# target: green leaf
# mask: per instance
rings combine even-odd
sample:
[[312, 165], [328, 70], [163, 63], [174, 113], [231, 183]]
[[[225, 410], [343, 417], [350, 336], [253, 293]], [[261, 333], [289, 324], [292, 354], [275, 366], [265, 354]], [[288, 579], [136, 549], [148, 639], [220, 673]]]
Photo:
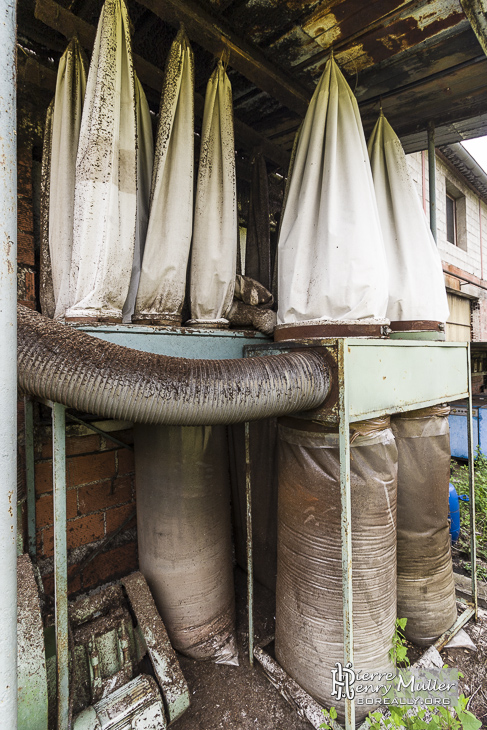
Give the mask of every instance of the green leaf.
[[329, 711], [329, 715], [331, 719], [335, 720], [337, 717], [337, 712], [335, 708], [336, 707], [331, 707]]
[[482, 724], [470, 711], [466, 710], [461, 710], [457, 712], [458, 718], [464, 730], [479, 730]]
[[407, 618], [403, 618], [399, 619], [398, 617], [397, 621], [397, 625], [403, 630], [405, 629], [408, 619]]

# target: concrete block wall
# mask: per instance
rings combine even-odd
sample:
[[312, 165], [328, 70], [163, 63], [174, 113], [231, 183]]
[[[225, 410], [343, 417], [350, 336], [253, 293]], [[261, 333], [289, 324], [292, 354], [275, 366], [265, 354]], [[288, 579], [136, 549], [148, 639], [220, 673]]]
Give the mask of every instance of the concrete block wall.
[[[135, 482], [133, 452], [117, 446], [107, 438], [94, 433], [84, 426], [69, 424], [66, 429], [67, 475], [67, 533], [70, 595], [89, 589], [137, 569], [137, 544], [135, 519], [126, 525], [114, 540], [105, 546], [105, 539], [118, 529], [135, 509]], [[45, 115], [49, 98], [35, 96], [35, 87], [19, 88], [18, 173], [18, 301], [40, 312], [37, 287], [39, 270], [40, 231], [38, 218], [40, 186], [39, 171]], [[35, 424], [35, 469], [37, 558], [46, 593], [52, 594], [54, 586], [53, 565], [53, 514], [50, 409], [36, 404], [34, 408]], [[23, 506], [23, 518], [20, 524], [26, 546], [24, 415], [23, 399], [18, 400], [18, 476], [19, 498]], [[102, 429], [109, 429], [120, 441], [131, 444], [133, 438], [131, 424], [108, 422], [102, 423]], [[86, 558], [100, 547], [101, 553], [85, 566]]]

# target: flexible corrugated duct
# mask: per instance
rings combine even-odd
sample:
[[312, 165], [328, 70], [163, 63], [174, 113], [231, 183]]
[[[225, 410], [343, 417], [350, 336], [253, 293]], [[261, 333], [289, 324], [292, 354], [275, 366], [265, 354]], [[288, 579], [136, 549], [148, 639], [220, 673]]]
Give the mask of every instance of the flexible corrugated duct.
[[329, 369], [317, 352], [305, 351], [275, 356], [230, 360], [194, 360], [168, 357], [138, 351], [109, 343], [47, 318], [18, 304], [18, 356], [19, 386], [22, 392], [51, 400], [82, 411], [110, 418], [128, 419], [139, 423], [179, 425], [200, 425], [227, 424], [275, 416], [316, 407], [324, 401], [330, 389]]
[[39, 295], [42, 314], [53, 319], [55, 311], [55, 302], [53, 286], [51, 260], [49, 248], [49, 201], [52, 134], [52, 122], [54, 101], [53, 99], [47, 109], [44, 133], [41, 172], [40, 213], [41, 242], [40, 249], [40, 278]]
[[73, 247], [70, 286], [70, 306], [66, 313], [68, 319], [99, 319], [107, 321], [121, 321], [123, 306], [127, 297], [132, 268], [135, 242], [137, 181], [135, 87], [128, 15], [124, 0], [106, 0], [102, 9], [89, 70], [81, 125], [76, 168]]
[[312, 98], [300, 132], [281, 227], [278, 248], [278, 279], [279, 297], [278, 324], [286, 324], [335, 320], [362, 320], [385, 318], [388, 296], [387, 267], [369, 161], [357, 101], [332, 57], [328, 62]]
[[135, 75], [137, 135], [137, 202], [135, 243], [131, 277], [128, 294], [122, 311], [124, 323], [130, 323], [134, 312], [137, 293], [140, 277], [149, 217], [149, 208], [153, 163], [154, 154], [152, 126], [149, 108], [144, 90], [136, 74]]
[[442, 322], [447, 320], [449, 313], [440, 255], [427, 221], [416, 189], [408, 168], [408, 164], [400, 141], [385, 117], [381, 112], [368, 143], [368, 148], [389, 271], [389, 299], [386, 316], [392, 321], [428, 320]]
[[226, 317], [232, 305], [235, 283], [238, 233], [232, 89], [221, 59], [209, 80], [207, 87], [201, 136], [201, 145], [195, 206], [191, 263], [190, 295], [192, 324], [200, 323], [209, 326], [228, 325]]
[[55, 318], [63, 318], [69, 305], [69, 286], [73, 241], [74, 207], [75, 192], [76, 162], [86, 84], [86, 72], [83, 54], [77, 38], [73, 38], [59, 62], [53, 111], [50, 180], [49, 211], [49, 243], [55, 304]]
[[179, 651], [194, 659], [209, 660], [224, 664], [238, 664], [235, 631], [235, 613], [230, 521], [230, 496], [228, 466], [228, 450], [226, 430], [223, 426], [184, 428], [136, 425], [134, 430], [137, 485], [137, 513], [140, 568], [149, 584], [173, 645]]
[[421, 645], [431, 644], [435, 639], [452, 626], [457, 617], [448, 517], [450, 465], [450, 448], [448, 414], [450, 408], [438, 406], [409, 412], [391, 418], [398, 450], [398, 523], [397, 546], [397, 609], [399, 617], [408, 619], [405, 631], [407, 638]]
[[172, 45], [168, 58], [161, 100], [152, 185], [150, 214], [134, 317], [134, 321], [143, 321], [161, 324], [181, 324], [181, 314], [184, 301], [188, 261], [191, 242], [193, 218], [194, 117], [194, 63], [193, 54], [184, 30], [181, 29]]
[[[343, 618], [340, 475], [338, 432], [316, 424], [289, 418], [280, 423], [279, 462], [278, 568], [276, 599], [276, 657], [283, 668], [299, 685], [327, 707], [336, 706], [340, 721], [344, 716], [344, 701], [332, 697], [332, 668], [343, 659]], [[397, 452], [388, 417], [353, 424], [354, 432], [351, 444], [351, 472], [354, 658], [355, 666], [368, 671], [393, 669], [389, 655], [392, 644], [396, 615], [396, 510]], [[357, 719], [361, 719], [370, 708], [356, 706]]]

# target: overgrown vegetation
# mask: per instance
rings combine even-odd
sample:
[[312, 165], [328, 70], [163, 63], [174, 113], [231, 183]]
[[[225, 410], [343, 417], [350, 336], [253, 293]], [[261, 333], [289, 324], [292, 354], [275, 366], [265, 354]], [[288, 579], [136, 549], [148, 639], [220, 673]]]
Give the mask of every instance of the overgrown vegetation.
[[[478, 450], [475, 462], [475, 491], [477, 546], [477, 556], [487, 563], [487, 458]], [[470, 558], [469, 502], [460, 500], [460, 507], [461, 529], [459, 540], [455, 545]], [[455, 487], [459, 496], [469, 497], [468, 465], [459, 465], [453, 460], [453, 471], [451, 480]], [[477, 570], [477, 577], [484, 580], [487, 576], [484, 575], [485, 567], [479, 566]], [[469, 563], [463, 565], [468, 571]]]

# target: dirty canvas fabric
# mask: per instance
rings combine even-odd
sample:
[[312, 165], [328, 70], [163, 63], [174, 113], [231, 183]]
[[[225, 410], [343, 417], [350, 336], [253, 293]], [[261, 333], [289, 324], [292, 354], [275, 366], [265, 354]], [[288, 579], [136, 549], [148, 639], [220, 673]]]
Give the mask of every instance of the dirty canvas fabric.
[[106, 0], [101, 13], [88, 76], [77, 157], [73, 246], [70, 286], [70, 307], [65, 316], [71, 318], [90, 318], [120, 321], [130, 282], [135, 244], [137, 179], [135, 88], [128, 14], [123, 0]]
[[388, 296], [387, 267], [369, 161], [357, 102], [335, 61], [331, 57], [315, 90], [299, 135], [280, 232], [278, 248], [278, 282], [279, 296], [278, 325], [312, 321], [381, 319], [385, 317]]
[[421, 205], [419, 197], [409, 171], [407, 161], [400, 141], [382, 112], [369, 139], [368, 148], [389, 271], [389, 299], [386, 316], [392, 321], [427, 320], [446, 322], [449, 312], [440, 255]]
[[40, 258], [40, 282], [39, 291], [41, 310], [43, 315], [52, 319], [55, 312], [55, 301], [53, 287], [51, 261], [49, 247], [49, 205], [52, 129], [52, 120], [54, 104], [54, 99], [47, 109], [43, 143], [41, 174], [40, 217], [41, 235]]
[[232, 305], [235, 282], [238, 234], [232, 92], [230, 82], [220, 60], [207, 85], [201, 139], [201, 147], [195, 207], [191, 264], [190, 298], [192, 323], [213, 324], [228, 324], [226, 317]]
[[137, 484], [138, 541], [140, 570], [147, 580], [173, 645], [181, 653], [198, 660], [212, 660], [217, 663], [238, 664], [235, 631], [235, 616], [230, 513], [230, 492], [228, 468], [228, 447], [226, 430], [223, 426], [181, 427], [136, 425], [134, 429]]
[[448, 415], [449, 407], [436, 407], [412, 411], [391, 418], [398, 450], [398, 517], [397, 554], [397, 609], [399, 618], [408, 618], [405, 631], [407, 638], [421, 645], [430, 644], [453, 624], [457, 617], [448, 517], [449, 502], [450, 448]]
[[123, 309], [123, 322], [130, 323], [133, 315], [139, 283], [148, 223], [150, 194], [154, 153], [153, 142], [152, 126], [149, 108], [143, 88], [136, 74], [135, 75], [136, 105], [137, 137], [137, 198], [136, 229], [134, 255], [129, 290]]
[[[279, 486], [276, 611], [276, 658], [288, 674], [321, 704], [337, 707], [339, 721], [344, 719], [344, 701], [332, 697], [332, 668], [343, 659], [343, 608], [342, 585], [340, 471], [338, 433], [316, 424], [290, 419], [282, 419], [279, 428]], [[389, 654], [396, 620], [396, 512], [397, 452], [388, 417], [353, 424], [351, 447], [351, 493], [352, 517], [354, 666], [363, 671], [392, 670]], [[356, 706], [357, 719], [362, 719], [370, 708]]]
[[63, 318], [69, 305], [69, 285], [73, 240], [74, 209], [76, 162], [86, 84], [86, 74], [83, 55], [78, 41], [75, 37], [70, 42], [59, 63], [52, 121], [52, 134], [49, 209], [49, 243], [55, 304], [55, 318]]
[[163, 324], [180, 324], [185, 294], [187, 269], [191, 240], [193, 220], [194, 132], [194, 64], [193, 54], [184, 30], [180, 30], [172, 45], [168, 59], [162, 95], [154, 165], [149, 221], [139, 285], [134, 320], [145, 320]]

